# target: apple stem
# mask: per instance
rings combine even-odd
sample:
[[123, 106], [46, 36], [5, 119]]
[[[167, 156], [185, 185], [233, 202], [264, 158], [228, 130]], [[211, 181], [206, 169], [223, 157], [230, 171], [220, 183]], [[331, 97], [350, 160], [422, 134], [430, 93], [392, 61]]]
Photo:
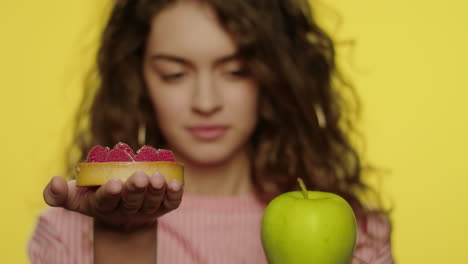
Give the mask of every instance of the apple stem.
[[305, 199], [308, 199], [308, 191], [304, 182], [301, 178], [298, 178], [297, 180], [299, 183], [300, 187], [302, 190], [303, 195]]

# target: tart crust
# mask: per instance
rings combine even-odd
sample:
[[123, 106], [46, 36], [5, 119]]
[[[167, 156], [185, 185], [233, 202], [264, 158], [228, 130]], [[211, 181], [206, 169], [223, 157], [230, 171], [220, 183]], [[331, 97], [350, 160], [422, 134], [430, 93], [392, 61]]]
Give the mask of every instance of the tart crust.
[[172, 179], [178, 179], [183, 185], [184, 181], [184, 167], [183, 163], [162, 161], [155, 161], [153, 162], [100, 162], [80, 163], [76, 165], [76, 170], [77, 174], [76, 181], [76, 186], [98, 186], [102, 185], [109, 180], [115, 178], [125, 181], [136, 171], [142, 171], [150, 176], [157, 172], [161, 173], [165, 178], [167, 183]]

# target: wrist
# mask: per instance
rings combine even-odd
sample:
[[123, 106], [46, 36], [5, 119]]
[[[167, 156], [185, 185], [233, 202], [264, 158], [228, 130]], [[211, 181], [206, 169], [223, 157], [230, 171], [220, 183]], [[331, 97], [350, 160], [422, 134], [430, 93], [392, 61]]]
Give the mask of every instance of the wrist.
[[156, 263], [156, 253], [157, 233], [156, 224], [132, 229], [124, 229], [106, 225], [99, 221], [94, 221], [94, 259], [96, 264], [105, 263]]
[[157, 219], [151, 222], [139, 223], [128, 223], [110, 224], [107, 222], [102, 221], [96, 218], [94, 218], [93, 223], [94, 230], [98, 229], [100, 231], [105, 232], [109, 232], [113, 233], [118, 234], [128, 235], [132, 233], [138, 233], [153, 230], [153, 231], [156, 229], [157, 225]]

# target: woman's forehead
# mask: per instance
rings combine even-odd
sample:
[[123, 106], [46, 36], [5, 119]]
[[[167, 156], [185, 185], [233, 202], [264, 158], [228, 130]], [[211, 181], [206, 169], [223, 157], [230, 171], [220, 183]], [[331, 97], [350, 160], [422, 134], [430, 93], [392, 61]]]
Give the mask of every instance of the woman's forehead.
[[196, 1], [179, 1], [174, 4], [164, 9], [153, 18], [147, 44], [147, 53], [151, 54], [158, 53], [171, 54], [195, 60], [204, 58], [221, 57], [237, 53], [237, 45], [231, 37], [220, 24], [213, 9], [206, 4]]

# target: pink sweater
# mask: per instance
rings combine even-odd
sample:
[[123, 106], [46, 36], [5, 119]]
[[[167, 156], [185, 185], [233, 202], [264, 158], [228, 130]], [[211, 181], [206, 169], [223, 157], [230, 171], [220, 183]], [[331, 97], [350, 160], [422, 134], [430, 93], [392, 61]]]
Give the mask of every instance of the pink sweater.
[[[251, 195], [215, 199], [195, 196], [185, 194], [182, 203], [178, 209], [158, 219], [158, 263], [185, 264], [195, 263], [208, 264], [228, 264], [253, 263], [258, 264], [267, 263], [262, 247], [260, 237], [260, 226], [264, 205], [259, 202]], [[66, 263], [75, 264], [85, 264], [92, 263], [92, 218], [80, 214], [57, 208], [45, 211], [40, 217], [35, 230], [29, 243], [29, 256], [32, 264], [62, 264]], [[389, 223], [375, 217], [369, 217], [366, 221], [359, 224], [358, 245], [354, 254], [369, 263], [393, 263], [391, 252], [389, 235], [390, 231]], [[373, 239], [368, 238], [371, 234]]]

